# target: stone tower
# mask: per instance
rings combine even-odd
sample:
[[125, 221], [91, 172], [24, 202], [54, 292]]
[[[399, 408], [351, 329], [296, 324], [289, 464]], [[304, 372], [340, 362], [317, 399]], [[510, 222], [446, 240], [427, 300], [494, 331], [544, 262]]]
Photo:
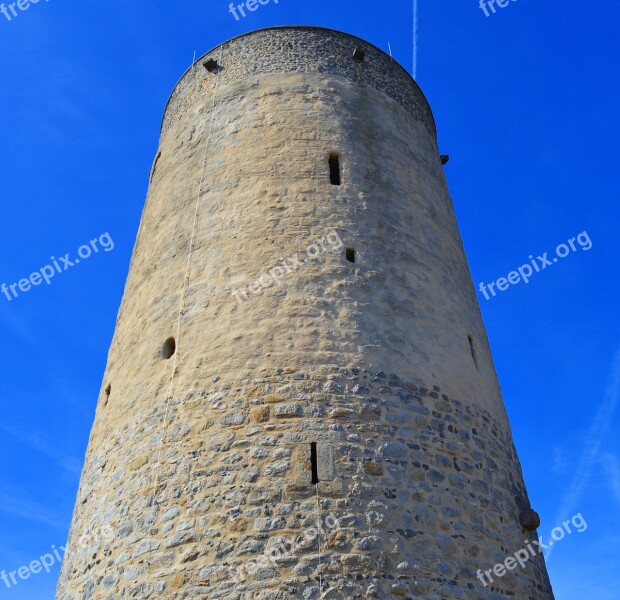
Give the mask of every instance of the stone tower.
[[427, 100], [407, 72], [382, 51], [355, 36], [316, 27], [283, 27], [257, 31], [228, 41], [203, 57], [183, 75], [166, 108], [158, 151], [99, 400], [57, 595], [58, 600], [142, 598], [252, 600], [394, 598], [547, 600], [553, 598], [543, 560], [539, 555], [491, 582], [476, 577], [535, 539], [536, 514], [531, 512], [437, 146], [434, 122]]

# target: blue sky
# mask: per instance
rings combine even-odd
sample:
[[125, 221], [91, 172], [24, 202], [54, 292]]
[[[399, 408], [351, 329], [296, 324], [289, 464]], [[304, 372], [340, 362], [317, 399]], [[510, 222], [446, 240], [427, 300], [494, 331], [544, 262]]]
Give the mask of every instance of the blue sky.
[[[618, 600], [620, 529], [620, 448], [619, 427], [620, 331], [618, 313], [618, 110], [617, 28], [620, 4], [517, 0], [487, 18], [475, 0], [420, 0], [417, 75], [436, 115], [441, 152], [452, 156], [446, 170], [475, 284], [494, 282], [545, 251], [554, 258], [556, 246], [586, 231], [593, 245], [587, 252], [580, 247], [546, 269], [488, 299], [479, 298], [533, 506], [542, 514], [542, 535], [580, 511], [589, 528], [556, 544], [548, 566], [558, 600]], [[2, 218], [0, 222], [0, 282], [11, 284], [107, 232], [115, 249], [97, 253], [10, 301], [0, 294], [0, 399], [0, 569], [13, 570], [65, 543], [80, 471], [157, 142], [163, 108], [173, 86], [197, 54], [239, 33], [273, 25], [313, 24], [351, 32], [387, 50], [389, 41], [395, 58], [412, 71], [412, 2], [279, 0], [237, 21], [228, 11], [228, 1], [134, 2], [76, 3], [42, 0], [10, 20], [0, 14], [0, 69], [2, 76], [0, 147]], [[25, 600], [53, 599], [58, 569], [35, 575], [9, 590], [0, 582], [0, 597]]]

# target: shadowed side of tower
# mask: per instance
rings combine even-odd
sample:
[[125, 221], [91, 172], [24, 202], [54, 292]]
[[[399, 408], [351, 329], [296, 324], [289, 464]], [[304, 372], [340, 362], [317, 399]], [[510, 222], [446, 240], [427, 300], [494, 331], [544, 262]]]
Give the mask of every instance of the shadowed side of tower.
[[166, 109], [159, 148], [97, 408], [57, 596], [59, 600], [99, 598], [207, 598], [279, 600], [290, 598], [478, 598], [553, 599], [544, 563], [539, 556], [485, 586], [476, 575], [523, 547], [528, 536], [518, 519], [529, 504], [439, 156], [432, 113], [419, 88], [401, 67], [373, 45], [340, 32], [310, 27], [285, 27], [259, 31], [231, 40], [205, 55], [181, 78]]

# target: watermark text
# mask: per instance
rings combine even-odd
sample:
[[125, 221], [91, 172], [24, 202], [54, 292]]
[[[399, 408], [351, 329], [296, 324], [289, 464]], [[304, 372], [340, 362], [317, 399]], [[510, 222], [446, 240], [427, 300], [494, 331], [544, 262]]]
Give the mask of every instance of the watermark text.
[[562, 243], [557, 246], [555, 250], [556, 256], [549, 258], [548, 251], [536, 257], [529, 255], [530, 262], [524, 264], [515, 271], [508, 273], [506, 277], [500, 277], [496, 281], [486, 284], [482, 281], [479, 285], [479, 290], [487, 300], [497, 295], [496, 290], [502, 292], [506, 291], [512, 285], [516, 285], [522, 281], [527, 285], [533, 275], [542, 271], [556, 263], [561, 259], [566, 257], [580, 248], [584, 251], [589, 251], [592, 247], [592, 242], [587, 232], [585, 230], [577, 236], [570, 238], [567, 243]]
[[94, 253], [98, 253], [100, 248], [104, 251], [108, 252], [114, 249], [114, 243], [109, 233], [106, 232], [100, 236], [81, 246], [77, 251], [78, 258], [70, 259], [70, 252], [57, 259], [55, 256], [50, 257], [51, 264], [46, 265], [34, 272], [27, 278], [22, 278], [18, 282], [10, 284], [4, 283], [0, 284], [0, 290], [9, 302], [18, 297], [19, 293], [26, 293], [34, 286], [41, 285], [44, 281], [48, 286], [56, 275], [59, 274], [80, 263], [80, 259], [87, 259]]

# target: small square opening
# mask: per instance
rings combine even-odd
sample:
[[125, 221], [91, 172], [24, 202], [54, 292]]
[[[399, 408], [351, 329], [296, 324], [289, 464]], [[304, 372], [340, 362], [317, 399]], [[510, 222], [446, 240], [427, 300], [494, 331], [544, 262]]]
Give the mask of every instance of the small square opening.
[[213, 59], [209, 59], [203, 63], [203, 65], [208, 72], [212, 73], [216, 73], [218, 69], [218, 65], [217, 61]]
[[365, 57], [365, 52], [364, 48], [356, 47], [353, 53], [353, 57], [356, 61], [360, 62], [364, 61]]
[[346, 248], [346, 258], [348, 262], [355, 263], [356, 261], [356, 256], [355, 249], [351, 248]]

